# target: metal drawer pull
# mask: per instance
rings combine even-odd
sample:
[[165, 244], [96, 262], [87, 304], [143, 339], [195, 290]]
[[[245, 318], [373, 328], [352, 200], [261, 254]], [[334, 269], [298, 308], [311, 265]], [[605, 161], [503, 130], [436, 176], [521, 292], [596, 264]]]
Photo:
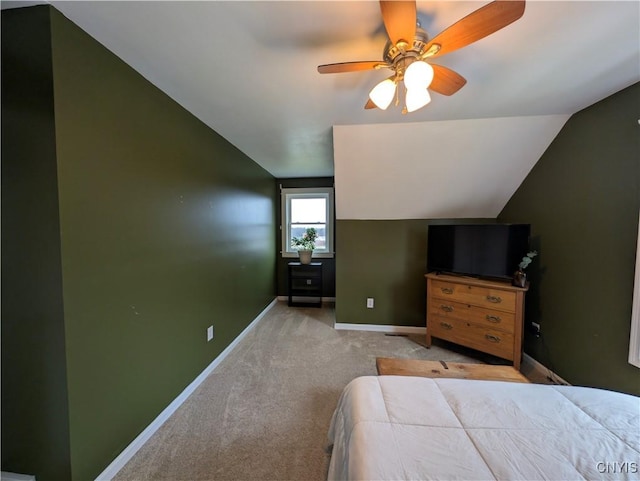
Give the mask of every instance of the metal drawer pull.
[[440, 307], [443, 311], [447, 312], [451, 312], [455, 309], [451, 306], [447, 305], [441, 305]]
[[453, 294], [453, 289], [451, 288], [444, 287], [440, 290], [445, 294]]
[[488, 334], [486, 334], [485, 337], [488, 340], [495, 343], [499, 343], [501, 341], [500, 337], [494, 335]]
[[450, 324], [445, 322], [440, 322], [441, 327], [442, 327], [448, 330], [450, 330], [454, 327]]
[[499, 297], [495, 296], [491, 296], [487, 295], [486, 298], [487, 301], [494, 303], [501, 303], [502, 301], [503, 300]]
[[493, 315], [486, 315], [486, 320], [490, 322], [496, 323], [500, 323], [501, 321], [501, 317]]

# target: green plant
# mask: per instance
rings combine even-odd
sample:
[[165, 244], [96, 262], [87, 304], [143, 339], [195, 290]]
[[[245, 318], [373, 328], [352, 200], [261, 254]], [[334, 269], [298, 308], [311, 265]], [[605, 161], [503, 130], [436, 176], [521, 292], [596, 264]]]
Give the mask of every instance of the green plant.
[[291, 247], [296, 250], [314, 250], [315, 246], [315, 241], [317, 237], [317, 232], [315, 228], [307, 228], [305, 234], [301, 237], [292, 237]]
[[533, 259], [533, 257], [537, 256], [538, 252], [534, 250], [529, 252], [523, 257], [521, 262], [519, 264], [519, 268], [520, 270], [524, 270], [531, 263]]

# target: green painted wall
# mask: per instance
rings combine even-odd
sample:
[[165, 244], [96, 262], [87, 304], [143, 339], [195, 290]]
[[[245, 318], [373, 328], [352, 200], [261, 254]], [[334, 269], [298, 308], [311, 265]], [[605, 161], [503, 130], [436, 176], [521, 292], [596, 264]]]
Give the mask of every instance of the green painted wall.
[[594, 386], [640, 394], [640, 370], [627, 363], [629, 342], [633, 283], [640, 202], [640, 139], [638, 121], [640, 117], [640, 84], [636, 84], [576, 114], [570, 119], [500, 214], [501, 222], [531, 222], [533, 243], [540, 253], [530, 267], [531, 288], [527, 298], [527, 319], [541, 324], [542, 339], [525, 337], [525, 351], [573, 384]]
[[48, 8], [2, 10], [2, 171], [2, 330], [1, 334], [2, 370], [2, 470], [26, 473], [39, 473], [38, 479], [70, 479], [70, 463], [64, 324], [62, 297], [62, 280], [55, 143], [54, 104], [52, 78], [50, 29]]
[[[273, 177], [168, 97], [51, 7], [37, 7], [28, 10], [50, 12], [53, 91], [55, 119], [55, 153], [49, 145], [47, 167], [57, 176], [58, 222], [58, 268], [62, 282], [61, 295], [54, 296], [64, 309], [64, 352], [56, 367], [66, 374], [68, 419], [67, 441], [72, 479], [94, 479], [273, 299], [276, 291], [275, 220], [277, 193]], [[214, 324], [215, 340], [206, 343], [206, 327]], [[19, 157], [5, 156], [3, 139], [3, 164], [19, 162]], [[22, 447], [27, 460], [36, 456], [30, 447]], [[18, 109], [31, 100], [19, 96], [15, 103]], [[3, 311], [3, 323], [14, 324], [15, 311], [6, 319]], [[27, 470], [42, 480], [58, 478]], [[19, 340], [26, 347], [30, 339]], [[57, 386], [58, 379], [46, 379]]]
[[[427, 234], [429, 224], [455, 222], [488, 222], [496, 219], [418, 220], [353, 220], [339, 219], [336, 226], [336, 243], [339, 247], [336, 269], [336, 323], [410, 326], [425, 327], [426, 291]], [[365, 302], [368, 297], [374, 297], [374, 309], [368, 309]]]

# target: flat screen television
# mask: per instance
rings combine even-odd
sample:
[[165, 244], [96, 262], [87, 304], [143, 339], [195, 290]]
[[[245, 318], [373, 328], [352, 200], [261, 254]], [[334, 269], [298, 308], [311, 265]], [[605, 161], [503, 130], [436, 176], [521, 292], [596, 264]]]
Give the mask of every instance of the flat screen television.
[[427, 264], [428, 272], [437, 272], [458, 274], [484, 278], [511, 279], [521, 260], [529, 250], [530, 224], [448, 224], [444, 225], [430, 225], [428, 229]]

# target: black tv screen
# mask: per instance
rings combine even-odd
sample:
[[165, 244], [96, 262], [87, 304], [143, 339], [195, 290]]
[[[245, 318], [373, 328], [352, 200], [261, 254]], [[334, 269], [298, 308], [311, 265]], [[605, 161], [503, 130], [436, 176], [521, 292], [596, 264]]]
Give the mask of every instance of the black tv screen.
[[437, 272], [450, 273], [489, 278], [509, 279], [517, 269], [519, 263], [529, 250], [530, 224], [448, 224], [446, 225], [430, 225], [428, 229], [427, 268], [429, 272]]

